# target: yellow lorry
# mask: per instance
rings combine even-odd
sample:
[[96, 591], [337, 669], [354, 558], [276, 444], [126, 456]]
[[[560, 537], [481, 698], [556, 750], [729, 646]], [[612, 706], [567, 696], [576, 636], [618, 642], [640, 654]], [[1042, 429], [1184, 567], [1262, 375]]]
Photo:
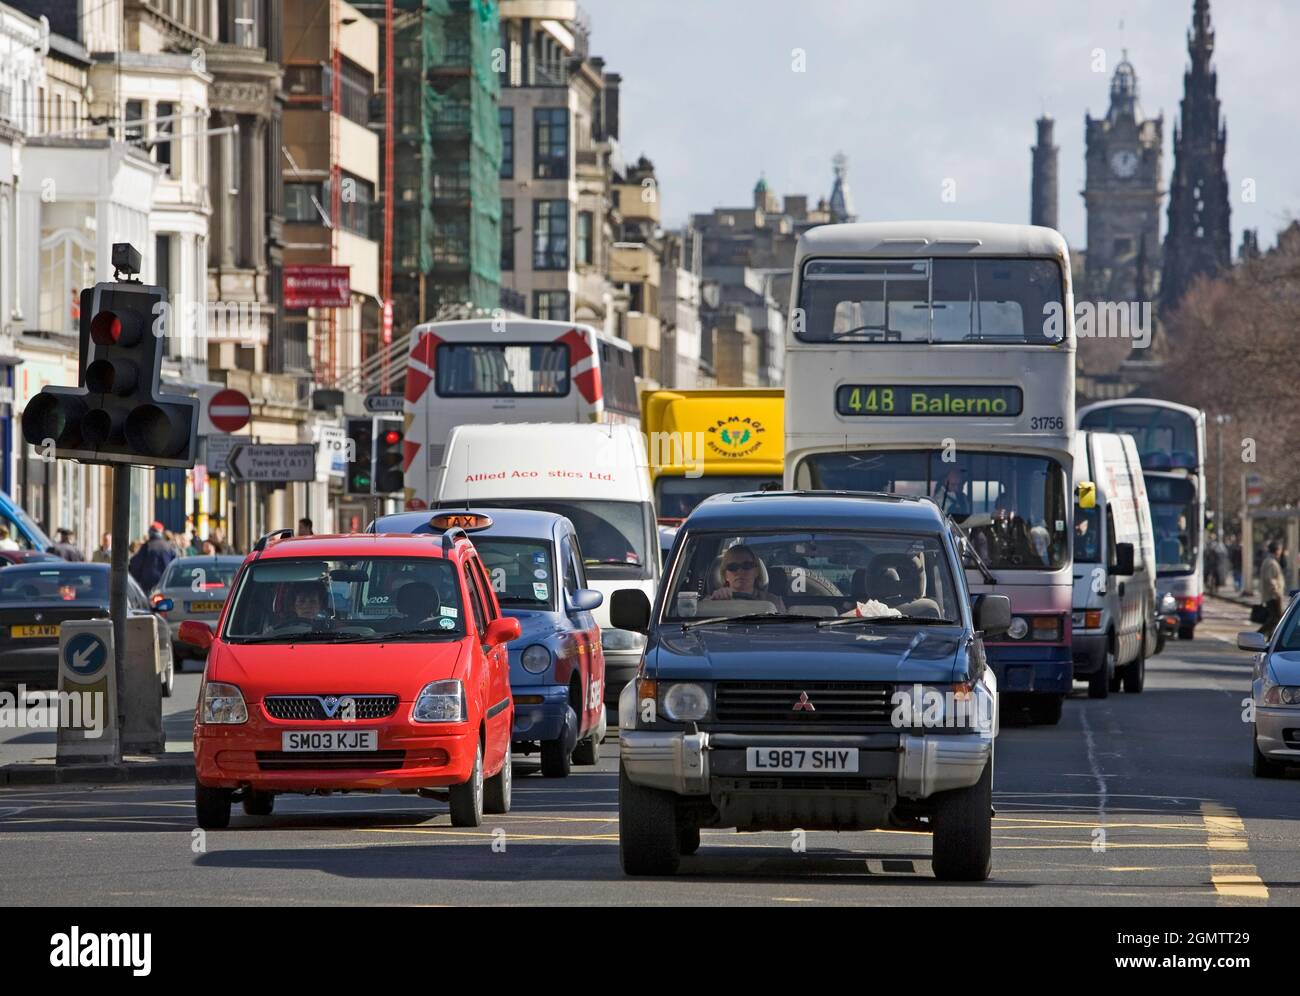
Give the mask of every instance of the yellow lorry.
[[646, 438], [656, 510], [661, 526], [679, 525], [699, 502], [713, 494], [782, 487], [784, 459], [784, 407], [783, 388], [744, 389], [648, 390], [641, 393], [642, 430]]

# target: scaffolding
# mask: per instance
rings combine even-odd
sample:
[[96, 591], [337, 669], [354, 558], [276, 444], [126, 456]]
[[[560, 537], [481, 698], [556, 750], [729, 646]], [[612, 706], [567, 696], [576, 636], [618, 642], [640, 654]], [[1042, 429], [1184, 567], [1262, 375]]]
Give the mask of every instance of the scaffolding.
[[394, 0], [393, 161], [393, 289], [395, 329], [404, 330], [449, 305], [464, 303], [484, 310], [498, 307], [500, 295], [500, 181], [501, 139], [497, 107], [499, 84], [492, 53], [500, 47], [498, 0]]

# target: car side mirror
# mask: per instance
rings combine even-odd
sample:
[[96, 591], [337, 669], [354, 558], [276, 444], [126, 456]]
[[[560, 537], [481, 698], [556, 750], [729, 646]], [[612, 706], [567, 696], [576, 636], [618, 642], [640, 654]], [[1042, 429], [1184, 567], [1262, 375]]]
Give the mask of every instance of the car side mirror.
[[604, 598], [603, 593], [594, 589], [579, 589], [568, 598], [568, 612], [574, 613], [594, 610], [603, 604]]
[[1132, 543], [1121, 542], [1116, 544], [1115, 553], [1115, 562], [1108, 573], [1123, 577], [1132, 576], [1135, 571], [1135, 549]]
[[614, 592], [611, 601], [610, 617], [612, 627], [644, 634], [648, 632], [651, 612], [651, 605], [645, 591], [638, 589], [621, 589]]
[[509, 617], [501, 617], [490, 622], [485, 633], [485, 642], [490, 646], [497, 646], [520, 638], [522, 630], [520, 622], [517, 618]]
[[1237, 647], [1241, 650], [1258, 653], [1267, 651], [1269, 640], [1263, 634], [1255, 631], [1246, 631], [1237, 633]]
[[153, 612], [163, 614], [170, 612], [174, 609], [174, 601], [169, 598], [162, 598], [152, 604], [151, 608]]
[[197, 620], [187, 620], [182, 622], [178, 630], [177, 638], [180, 643], [196, 647], [201, 650], [208, 650], [214, 641], [214, 632], [208, 624]]
[[977, 597], [974, 610], [976, 628], [988, 636], [1001, 635], [1008, 630], [1011, 620], [1011, 604], [1008, 596], [996, 594], [984, 594]]

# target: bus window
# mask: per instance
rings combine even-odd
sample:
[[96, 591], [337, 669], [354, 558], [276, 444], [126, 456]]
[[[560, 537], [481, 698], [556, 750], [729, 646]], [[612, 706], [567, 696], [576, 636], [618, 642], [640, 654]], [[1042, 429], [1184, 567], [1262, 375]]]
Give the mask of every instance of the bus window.
[[495, 396], [537, 396], [560, 397], [569, 394], [569, 350], [566, 344], [552, 342], [527, 344], [443, 343], [437, 348], [437, 393], [445, 397]]

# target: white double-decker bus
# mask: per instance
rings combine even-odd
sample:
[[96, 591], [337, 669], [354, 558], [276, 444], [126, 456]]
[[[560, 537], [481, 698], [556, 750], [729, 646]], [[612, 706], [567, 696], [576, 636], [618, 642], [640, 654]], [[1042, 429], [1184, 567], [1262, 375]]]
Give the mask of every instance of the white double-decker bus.
[[639, 404], [631, 344], [583, 324], [526, 319], [500, 319], [424, 323], [412, 330], [405, 384], [404, 472], [407, 509], [424, 509], [437, 497], [445, 447], [452, 428], [461, 424], [534, 423], [639, 422]]
[[1202, 410], [1172, 402], [1147, 398], [1129, 398], [1089, 404], [1078, 411], [1079, 428], [1130, 434], [1135, 437], [1154, 525], [1158, 594], [1173, 593], [1178, 605], [1179, 637], [1191, 640], [1203, 611], [1204, 549], [1202, 532], [1206, 514], [1205, 439], [1205, 414]]
[[[958, 523], [968, 539], [968, 575], [973, 591], [1005, 593], [1012, 601], [1013, 621], [1009, 633], [986, 643], [1002, 694], [1019, 696], [1037, 722], [1056, 723], [1071, 685], [1072, 513], [1072, 437], [1074, 430], [1075, 352], [1072, 291], [1067, 246], [1057, 231], [1041, 227], [945, 222], [826, 225], [804, 233], [797, 248], [786, 350], [786, 486], [799, 489], [848, 489], [930, 496]], [[870, 595], [873, 578], [868, 567], [859, 594]]]

